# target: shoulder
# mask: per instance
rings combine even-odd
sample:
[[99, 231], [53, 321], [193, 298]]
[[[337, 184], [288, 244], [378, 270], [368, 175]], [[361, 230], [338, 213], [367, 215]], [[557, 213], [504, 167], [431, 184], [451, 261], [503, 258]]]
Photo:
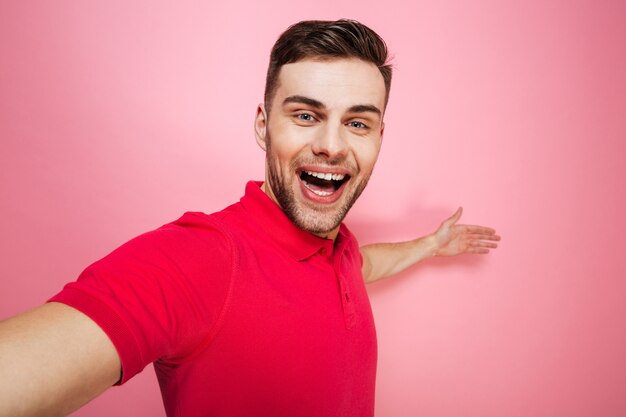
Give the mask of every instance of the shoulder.
[[220, 294], [226, 293], [234, 272], [238, 267], [237, 251], [227, 228], [222, 226], [219, 221], [211, 216], [200, 213], [186, 213], [179, 219], [131, 239], [86, 268], [78, 279], [78, 286], [105, 294], [135, 293], [144, 295], [148, 293], [161, 294], [168, 294], [168, 299], [174, 299], [173, 293]]
[[200, 213], [185, 213], [181, 218], [131, 239], [85, 269], [76, 281], [66, 285], [63, 291], [50, 300], [65, 303], [82, 311], [112, 334], [126, 361], [125, 378], [133, 375], [149, 362], [161, 357], [185, 354], [209, 337], [227, 303], [234, 273], [238, 266], [237, 256], [228, 229], [212, 216]]
[[155, 229], [139, 235], [131, 239], [116, 249], [103, 260], [122, 258], [141, 260], [148, 258], [154, 260], [160, 259], [182, 261], [196, 259], [207, 260], [207, 257], [221, 259], [226, 255], [231, 253], [233, 249], [232, 238], [227, 226], [217, 216], [196, 212], [187, 212], [178, 219]]

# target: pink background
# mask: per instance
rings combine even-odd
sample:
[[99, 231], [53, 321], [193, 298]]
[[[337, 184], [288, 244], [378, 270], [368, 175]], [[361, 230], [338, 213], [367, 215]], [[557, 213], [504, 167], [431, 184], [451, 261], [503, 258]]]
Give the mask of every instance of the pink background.
[[[460, 204], [465, 208], [464, 222], [493, 225], [504, 238], [500, 248], [489, 256], [431, 260], [405, 274], [369, 287], [379, 335], [377, 416], [626, 416], [626, 258], [624, 248], [626, 202], [623, 181], [626, 176], [626, 3], [622, 1], [322, 1], [310, 2], [162, 2], [5, 1], [0, 4], [0, 318], [42, 303], [89, 264], [131, 237], [176, 218], [186, 210], [216, 211], [239, 198], [246, 180], [263, 176], [263, 154], [253, 141], [254, 108], [261, 99], [269, 49], [281, 30], [301, 19], [353, 17], [373, 27], [388, 41], [396, 66], [382, 154], [370, 186], [347, 220], [363, 242], [404, 239], [430, 232]], [[75, 415], [82, 416], [164, 416], [158, 389], [151, 367], [123, 388], [114, 388]]]

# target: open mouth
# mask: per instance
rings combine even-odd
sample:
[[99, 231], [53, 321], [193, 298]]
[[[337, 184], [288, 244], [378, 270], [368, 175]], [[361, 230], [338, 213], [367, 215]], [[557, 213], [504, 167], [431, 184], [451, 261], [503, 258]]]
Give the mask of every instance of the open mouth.
[[336, 174], [316, 172], [303, 170], [300, 174], [300, 178], [305, 187], [312, 192], [320, 197], [324, 197], [332, 195], [338, 190], [349, 180], [350, 176], [345, 174]]

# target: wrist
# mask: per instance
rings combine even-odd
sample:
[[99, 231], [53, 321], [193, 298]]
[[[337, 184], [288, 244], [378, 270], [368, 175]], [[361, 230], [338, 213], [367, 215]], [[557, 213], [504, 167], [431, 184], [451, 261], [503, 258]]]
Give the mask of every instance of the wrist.
[[426, 257], [432, 257], [439, 256], [439, 247], [437, 241], [436, 235], [434, 233], [425, 236], [422, 238], [425, 251]]

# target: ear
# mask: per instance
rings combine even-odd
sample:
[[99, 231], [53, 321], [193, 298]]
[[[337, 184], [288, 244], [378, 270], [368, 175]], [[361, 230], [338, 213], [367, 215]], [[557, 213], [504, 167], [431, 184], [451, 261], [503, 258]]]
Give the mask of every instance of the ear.
[[263, 151], [267, 151], [267, 140], [266, 142], [267, 134], [267, 114], [265, 110], [264, 104], [259, 104], [256, 111], [255, 122], [255, 135], [257, 143]]
[[380, 134], [381, 140], [381, 144], [384, 136], [385, 123], [383, 121], [381, 124]]

